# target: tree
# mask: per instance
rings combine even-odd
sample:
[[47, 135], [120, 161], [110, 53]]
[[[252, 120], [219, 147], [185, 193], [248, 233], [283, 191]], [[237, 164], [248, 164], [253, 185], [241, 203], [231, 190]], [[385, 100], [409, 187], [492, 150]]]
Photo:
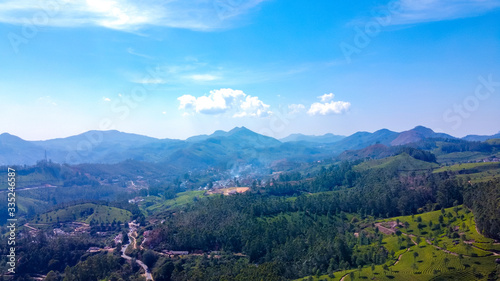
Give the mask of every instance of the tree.
[[142, 257], [142, 261], [149, 267], [153, 267], [157, 259], [157, 258], [156, 254], [152, 251], [150, 250], [146, 250]]
[[55, 273], [57, 272], [51, 271], [47, 274], [47, 275], [45, 279], [43, 280], [46, 281], [59, 281], [60, 279], [59, 274]]
[[472, 245], [470, 243], [466, 243], [465, 245], [466, 251], [468, 254], [470, 253], [472, 249]]
[[418, 270], [418, 267], [416, 263], [412, 263], [411, 267], [413, 270], [414, 271]]
[[413, 253], [414, 261], [416, 261], [416, 259], [419, 255], [418, 252], [414, 251]]
[[446, 256], [443, 260], [443, 261], [445, 265], [446, 267], [450, 261], [451, 260], [447, 257]]
[[417, 243], [417, 247], [419, 247], [420, 242], [421, 244], [422, 238], [420, 236], [416, 236], [415, 241]]
[[390, 270], [388, 265], [386, 264], [385, 263], [382, 267], [384, 272], [384, 275], [386, 275], [386, 272]]
[[129, 243], [129, 239], [128, 235], [126, 231], [123, 231], [122, 234], [122, 244], [125, 245]]

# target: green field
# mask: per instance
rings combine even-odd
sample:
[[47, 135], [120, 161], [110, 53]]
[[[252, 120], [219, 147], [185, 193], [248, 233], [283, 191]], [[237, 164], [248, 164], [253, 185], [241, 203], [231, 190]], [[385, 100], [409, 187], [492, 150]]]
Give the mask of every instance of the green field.
[[90, 203], [86, 203], [84, 204], [80, 204], [48, 212], [40, 215], [33, 219], [31, 223], [45, 223], [68, 222], [76, 221], [81, 222], [89, 223], [93, 220], [99, 223], [112, 223], [113, 221], [127, 222], [130, 220], [132, 214], [127, 210], [101, 205]]
[[477, 152], [470, 151], [467, 151], [463, 152], [456, 152], [439, 155], [436, 156], [439, 163], [446, 164], [462, 163], [479, 161], [485, 158], [492, 156], [493, 155], [489, 153]]
[[500, 163], [494, 162], [481, 162], [479, 163], [466, 163], [449, 166], [442, 167], [433, 171], [435, 173], [446, 172], [450, 172], [459, 173], [458, 178], [466, 179], [470, 179], [471, 182], [485, 182], [491, 180], [495, 178], [500, 178]]
[[458, 164], [450, 166], [442, 167], [438, 169], [434, 170], [434, 173], [437, 173], [446, 171], [455, 172], [472, 170], [479, 171], [484, 171], [489, 170], [500, 169], [500, 163], [494, 162], [482, 162], [478, 163], [466, 163]]
[[166, 200], [156, 196], [145, 197], [143, 201], [139, 203], [139, 207], [144, 211], [150, 213], [154, 213], [175, 208], [190, 203], [194, 202], [198, 198], [205, 196], [205, 190], [199, 191], [189, 191], [178, 193], [175, 198]]
[[[444, 214], [440, 211], [429, 212], [413, 216], [402, 216], [379, 221], [380, 223], [399, 220], [401, 225], [407, 224], [398, 228], [402, 233], [401, 237], [405, 238], [408, 234], [415, 242], [417, 236], [421, 237], [418, 246], [414, 244], [406, 251], [406, 243], [398, 243], [397, 234], [386, 235], [381, 244], [389, 251], [395, 253], [386, 264], [390, 270], [383, 271], [383, 265], [376, 265], [372, 271], [371, 266], [365, 266], [361, 270], [357, 269], [335, 272], [333, 279], [326, 275], [305, 277], [297, 280], [310, 280], [319, 281], [323, 280], [338, 281], [345, 276], [344, 281], [357, 280], [423, 280], [456, 280], [460, 281], [481, 280], [488, 280], [488, 276], [496, 267], [495, 259], [499, 256], [494, 256], [488, 249], [496, 250], [500, 245], [491, 243], [494, 241], [477, 233], [472, 213], [461, 206], [454, 208], [444, 209]], [[468, 246], [459, 238], [450, 238], [450, 227], [465, 238], [465, 241], [474, 242], [474, 245], [479, 245], [483, 250]], [[438, 223], [440, 227], [433, 230], [429, 225], [430, 221]], [[443, 223], [439, 224], [439, 218], [443, 214]], [[351, 280], [350, 272], [355, 274]], [[450, 252], [444, 252], [444, 247]], [[394, 265], [400, 255], [400, 260]], [[416, 251], [417, 257], [413, 256]]]

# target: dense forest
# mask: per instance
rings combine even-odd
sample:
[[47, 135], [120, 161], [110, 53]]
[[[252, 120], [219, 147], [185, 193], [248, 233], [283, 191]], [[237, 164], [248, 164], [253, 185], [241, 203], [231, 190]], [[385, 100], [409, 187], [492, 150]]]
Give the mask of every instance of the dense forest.
[[485, 236], [500, 240], [500, 180], [470, 185], [465, 189], [464, 202], [474, 213], [476, 217], [476, 224]]

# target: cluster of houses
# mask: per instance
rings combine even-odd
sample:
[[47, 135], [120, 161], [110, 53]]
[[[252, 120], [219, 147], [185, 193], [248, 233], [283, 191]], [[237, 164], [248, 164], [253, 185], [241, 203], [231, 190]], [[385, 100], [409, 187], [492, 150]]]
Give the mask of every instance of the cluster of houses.
[[121, 244], [123, 240], [123, 235], [124, 234], [120, 233], [114, 238], [114, 241], [115, 245]]

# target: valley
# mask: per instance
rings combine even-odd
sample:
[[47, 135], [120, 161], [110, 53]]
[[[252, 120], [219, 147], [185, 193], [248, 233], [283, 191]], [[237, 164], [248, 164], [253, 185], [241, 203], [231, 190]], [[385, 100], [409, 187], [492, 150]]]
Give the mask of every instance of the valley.
[[[237, 128], [229, 132], [220, 132], [187, 140], [183, 147], [166, 160], [130, 159], [114, 163], [61, 164], [42, 159], [35, 164], [14, 165], [19, 172], [18, 181], [19, 252], [18, 269], [25, 274], [19, 276], [3, 275], [4, 280], [63, 280], [277, 280], [493, 280], [499, 275], [500, 223], [498, 204], [500, 177], [499, 144], [491, 139], [484, 141], [469, 141], [431, 132], [421, 127], [399, 134], [385, 130], [346, 137], [319, 137], [294, 136], [284, 141], [263, 137], [246, 129]], [[116, 137], [111, 143], [120, 143]]]

